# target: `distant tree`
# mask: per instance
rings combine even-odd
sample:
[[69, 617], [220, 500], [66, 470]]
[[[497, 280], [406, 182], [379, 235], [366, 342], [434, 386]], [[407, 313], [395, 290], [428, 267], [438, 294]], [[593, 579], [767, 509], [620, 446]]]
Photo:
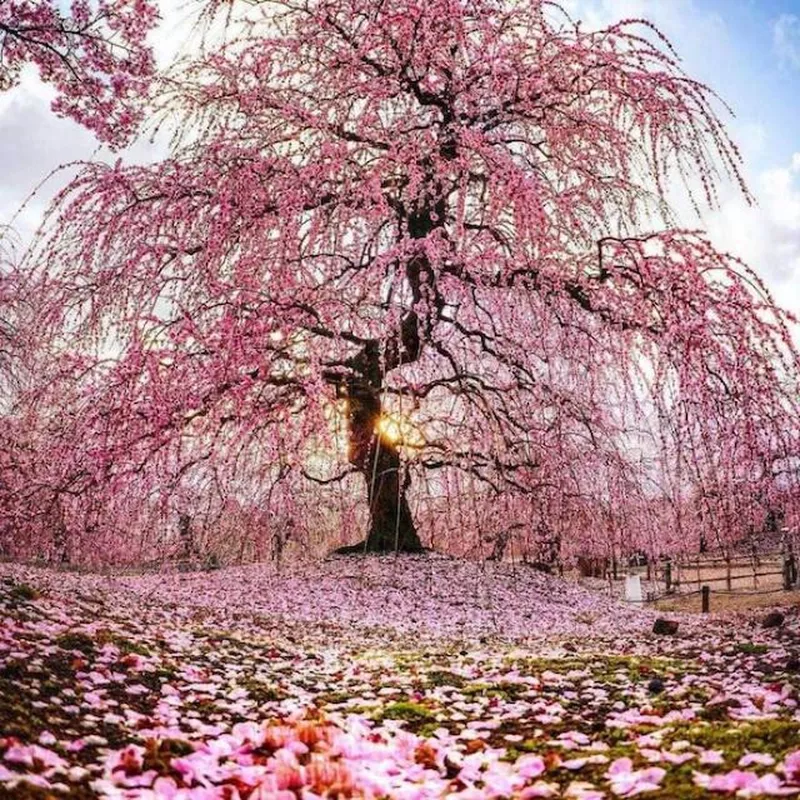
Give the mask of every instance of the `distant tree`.
[[[19, 312], [20, 304], [19, 277], [15, 270], [12, 243], [12, 232], [0, 225], [0, 498], [9, 498], [19, 482], [19, 461], [13, 427], [7, 417], [15, 394], [19, 386], [20, 372], [21, 344], [19, 332]], [[0, 502], [0, 556], [6, 555], [9, 539], [13, 533], [12, 518], [6, 503]]]
[[[153, 54], [145, 39], [157, 20], [155, 6], [145, 0], [114, 0], [97, 3], [77, 0], [69, 6], [48, 0], [8, 0], [0, 3], [0, 92], [16, 86], [21, 68], [28, 62], [37, 66], [42, 80], [53, 85], [59, 93], [51, 106], [58, 115], [70, 117], [94, 132], [104, 142], [116, 148], [130, 140], [142, 119], [146, 97], [155, 75]], [[24, 501], [37, 487], [31, 484], [37, 464], [30, 438], [31, 428], [22, 424], [18, 408], [12, 413], [32, 349], [20, 330], [23, 320], [32, 310], [14, 250], [16, 234], [9, 226], [0, 226], [0, 553], [13, 550], [7, 539], [20, 536], [18, 525], [20, 515], [27, 519], [33, 509]], [[63, 561], [67, 556], [64, 516], [50, 514], [58, 507], [39, 503], [33, 519], [40, 528], [41, 518], [49, 520], [47, 527], [55, 528], [54, 546]]]
[[16, 84], [20, 69], [26, 63], [36, 64], [42, 79], [55, 87], [59, 93], [52, 107], [58, 114], [70, 117], [92, 130], [100, 139], [113, 145], [120, 145], [130, 138], [143, 114], [142, 99], [146, 94], [154, 73], [153, 55], [144, 38], [157, 20], [156, 6], [147, 0], [73, 0], [66, 14], [67, 6], [54, 0], [4, 0], [0, 5], [0, 91]]
[[620, 538], [632, 533], [630, 552], [653, 540], [630, 515], [663, 494], [678, 510], [699, 481], [713, 479], [734, 488], [748, 457], [777, 447], [797, 427], [796, 358], [785, 318], [757, 277], [734, 257], [715, 250], [702, 233], [674, 228], [666, 196], [680, 180], [696, 201], [713, 203], [720, 171], [739, 181], [739, 155], [711, 107], [711, 90], [684, 75], [659, 31], [637, 19], [588, 32], [553, 3], [476, 0], [289, 0], [224, 6], [226, 41], [205, 49], [169, 83], [170, 99], [184, 130], [168, 160], [147, 166], [89, 164], [59, 199], [50, 234], [35, 251], [42, 283], [37, 328], [43, 351], [55, 356], [33, 404], [41, 420], [30, 434], [49, 455], [39, 485], [59, 489], [76, 528], [85, 530], [88, 508], [119, 509], [127, 497], [204, 485], [221, 499], [279, 483], [281, 491], [259, 492], [308, 533], [320, 529], [335, 510], [330, 487], [342, 486], [343, 518], [363, 522], [366, 536], [354, 549], [418, 551], [436, 538], [440, 518], [456, 541], [463, 530], [541, 530], [566, 553], [579, 554], [586, 543], [621, 557]]
[[15, 382], [14, 367], [18, 346], [17, 323], [16, 318], [18, 311], [18, 284], [15, 274], [13, 253], [10, 244], [11, 231], [0, 225], [0, 411], [9, 398], [12, 387]]

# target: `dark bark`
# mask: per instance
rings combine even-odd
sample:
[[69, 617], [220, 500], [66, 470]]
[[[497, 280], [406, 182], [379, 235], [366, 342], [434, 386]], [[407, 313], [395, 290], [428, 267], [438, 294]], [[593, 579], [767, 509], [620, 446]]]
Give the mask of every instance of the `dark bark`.
[[511, 529], [507, 529], [497, 533], [492, 541], [492, 551], [488, 558], [489, 561], [494, 561], [501, 562], [503, 559], [507, 545], [511, 536]]
[[52, 510], [54, 517], [53, 523], [54, 527], [54, 537], [53, 539], [55, 560], [62, 564], [70, 564], [69, 532], [65, 520], [60, 498], [56, 496]]
[[[349, 460], [363, 476], [367, 487], [369, 507], [369, 528], [365, 540], [358, 544], [337, 549], [336, 554], [353, 554], [363, 552], [396, 552], [419, 553], [425, 551], [417, 532], [407, 499], [410, 477], [403, 469], [397, 443], [379, 435], [378, 426], [382, 413], [381, 398], [384, 375], [404, 364], [412, 363], [420, 357], [425, 337], [430, 335], [430, 324], [423, 326], [416, 311], [411, 308], [403, 316], [397, 333], [385, 341], [371, 340], [348, 363], [351, 374], [339, 388], [348, 401]], [[411, 210], [400, 209], [400, 219], [411, 239], [422, 240], [443, 223], [447, 206], [442, 198]], [[424, 291], [434, 290], [435, 277], [427, 257], [421, 252], [410, 258], [404, 268], [414, 305], [422, 299]]]
[[182, 512], [179, 516], [178, 525], [179, 534], [183, 545], [183, 557], [187, 562], [192, 560], [197, 554], [197, 549], [194, 540], [194, 535], [192, 527], [192, 520], [190, 515]]
[[336, 553], [381, 552], [424, 552], [405, 496], [411, 481], [409, 475], [403, 472], [399, 451], [395, 443], [378, 434], [378, 425], [381, 414], [380, 388], [353, 379], [347, 387], [350, 450], [349, 459], [364, 478], [367, 489], [370, 518], [366, 539], [359, 544], [339, 549]]

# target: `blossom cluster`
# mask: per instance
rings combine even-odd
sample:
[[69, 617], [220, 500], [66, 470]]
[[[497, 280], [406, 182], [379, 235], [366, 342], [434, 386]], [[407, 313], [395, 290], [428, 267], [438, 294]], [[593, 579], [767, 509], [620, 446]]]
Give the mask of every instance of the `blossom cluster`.
[[67, 15], [63, 4], [42, 0], [12, 0], [0, 4], [0, 89], [7, 88], [14, 83], [23, 64], [31, 62], [37, 66], [42, 79], [54, 86], [58, 93], [52, 107], [58, 114], [70, 117], [89, 128], [103, 141], [118, 146], [129, 140], [144, 115], [143, 104], [154, 76], [155, 66], [152, 52], [145, 39], [157, 20], [156, 5], [148, 0], [102, 0], [98, 4], [85, 0], [72, 0]]

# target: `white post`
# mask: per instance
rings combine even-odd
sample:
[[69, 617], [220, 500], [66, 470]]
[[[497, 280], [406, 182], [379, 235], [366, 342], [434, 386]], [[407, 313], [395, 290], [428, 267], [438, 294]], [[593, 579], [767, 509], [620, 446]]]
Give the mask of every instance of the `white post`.
[[632, 602], [641, 603], [643, 600], [640, 575], [636, 574], [632, 575], [627, 575], [625, 582], [625, 601]]

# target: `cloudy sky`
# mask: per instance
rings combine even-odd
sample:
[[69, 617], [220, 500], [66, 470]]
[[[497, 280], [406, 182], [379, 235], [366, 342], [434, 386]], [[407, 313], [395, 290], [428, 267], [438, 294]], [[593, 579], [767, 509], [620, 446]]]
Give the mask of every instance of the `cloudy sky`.
[[[568, 0], [563, 4], [590, 28], [623, 18], [648, 18], [671, 39], [690, 74], [713, 87], [737, 114], [729, 119], [729, 130], [742, 149], [745, 160], [745, 176], [759, 204], [750, 208], [731, 186], [723, 192], [720, 210], [707, 213], [701, 221], [686, 219], [686, 225], [707, 227], [720, 248], [743, 257], [761, 273], [781, 304], [800, 315], [800, 0]], [[38, 226], [51, 196], [64, 182], [70, 170], [61, 170], [42, 183], [60, 165], [96, 157], [110, 157], [99, 150], [92, 136], [71, 122], [57, 119], [49, 111], [50, 93], [31, 72], [25, 74], [21, 86], [0, 95], [0, 223], [13, 223], [24, 242]], [[190, 16], [193, 0], [171, 0], [164, 8], [165, 24], [156, 37], [157, 50], [164, 60], [176, 40], [175, 25]], [[157, 156], [159, 149], [141, 142], [129, 156], [141, 160]]]

